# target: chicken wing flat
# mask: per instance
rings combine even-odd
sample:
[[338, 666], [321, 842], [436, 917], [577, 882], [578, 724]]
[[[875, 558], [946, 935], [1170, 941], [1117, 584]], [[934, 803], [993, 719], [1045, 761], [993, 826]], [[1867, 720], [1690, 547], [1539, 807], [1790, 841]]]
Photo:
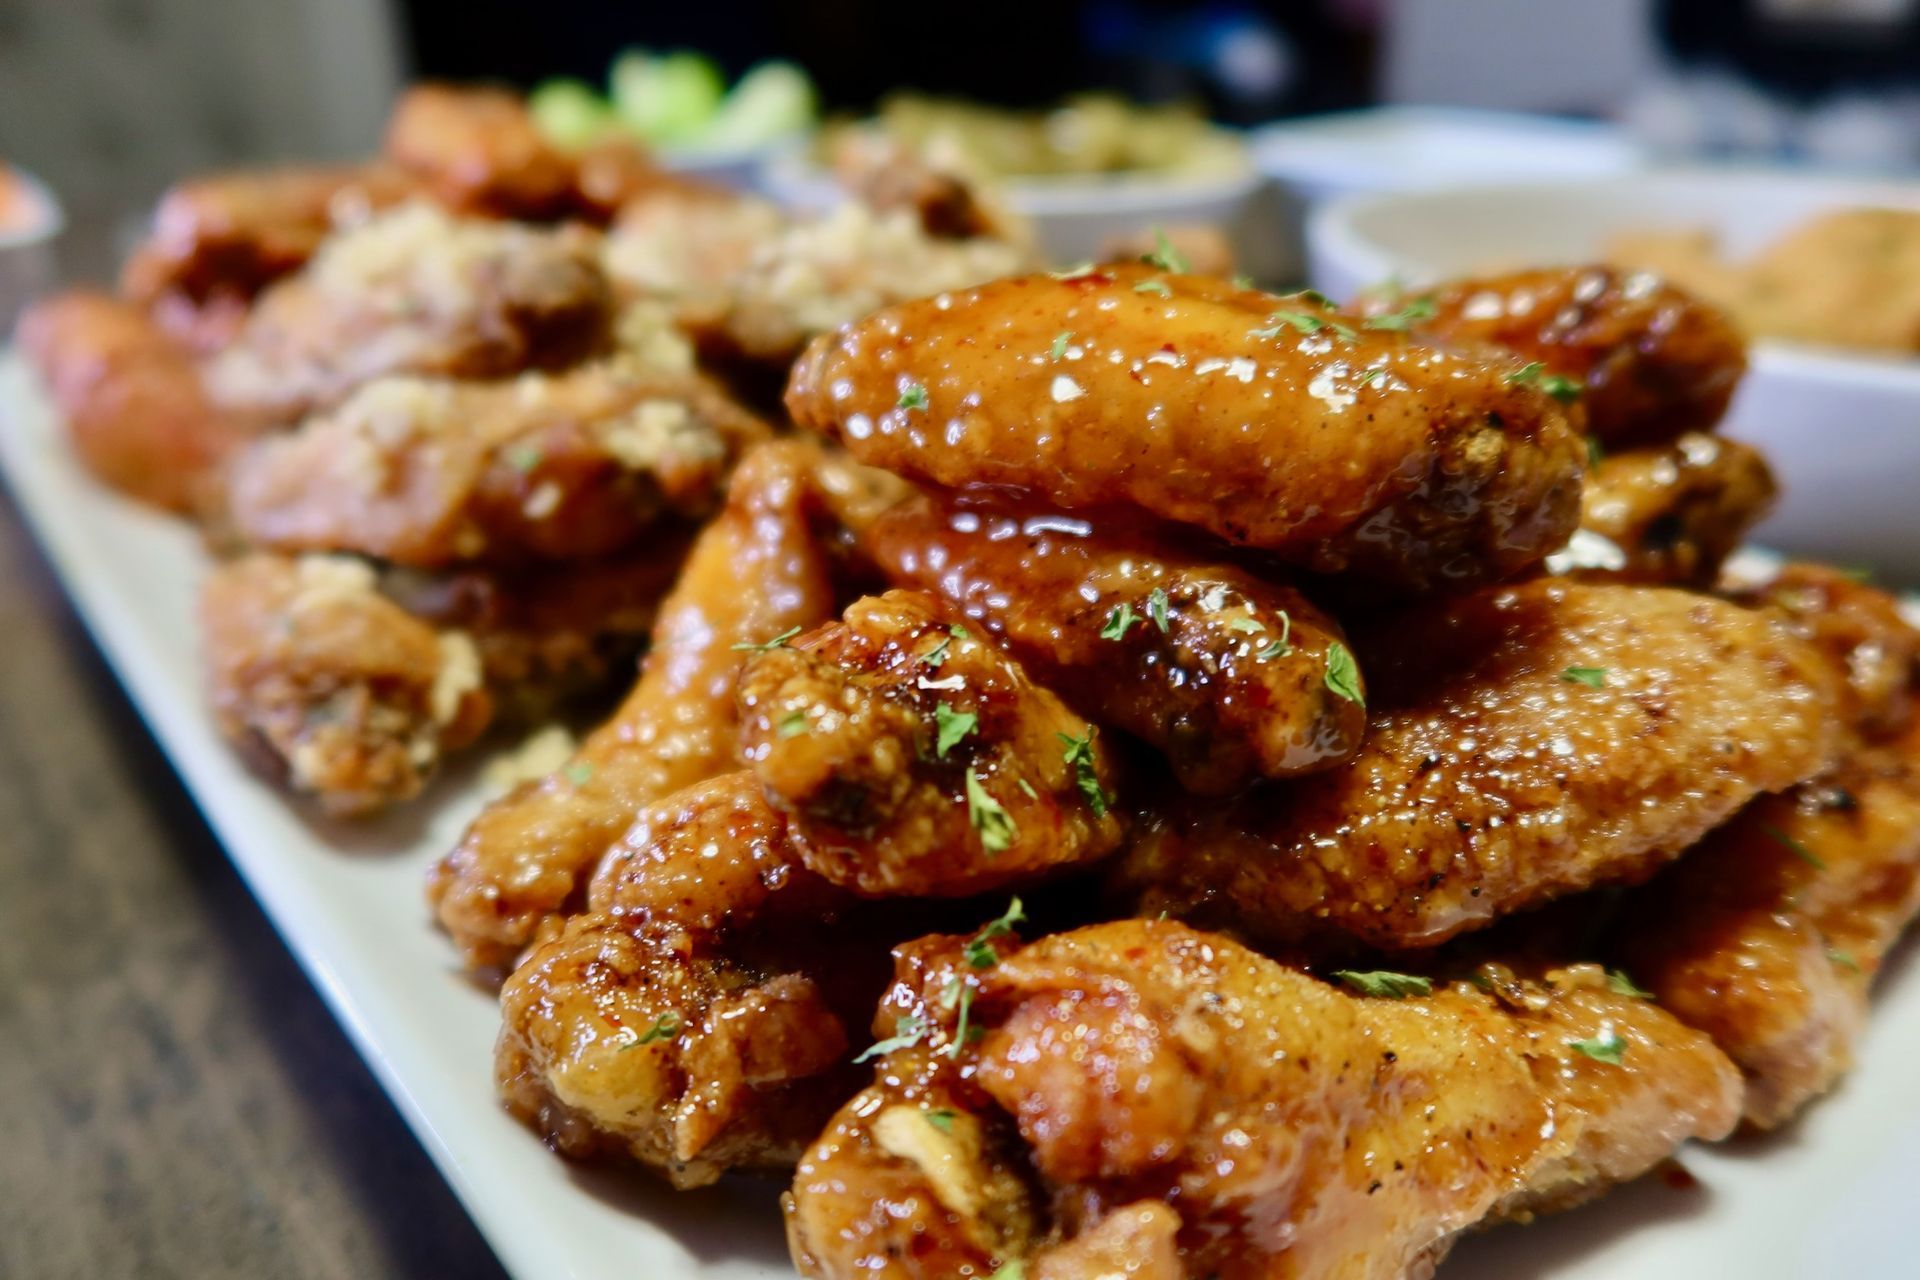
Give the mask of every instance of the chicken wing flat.
[[289, 422], [342, 400], [356, 387], [383, 374], [402, 373], [464, 377], [500, 377], [531, 369], [559, 369], [608, 347], [613, 319], [612, 295], [596, 261], [594, 235], [576, 228], [547, 229], [453, 217], [419, 201], [388, 211], [326, 241], [303, 271], [276, 284], [262, 295], [233, 343], [208, 362], [208, 382], [218, 402], [274, 422]]
[[1846, 674], [1839, 720], [1869, 738], [1887, 737], [1902, 731], [1913, 716], [1912, 692], [1920, 665], [1920, 633], [1906, 621], [1896, 598], [1859, 580], [1856, 575], [1817, 564], [1790, 563], [1763, 582], [1740, 584], [1730, 597], [1753, 606], [1780, 609], [1791, 619], [1795, 630], [1821, 651], [1834, 669]]
[[217, 568], [204, 584], [200, 604], [204, 658], [216, 722], [250, 761], [339, 816], [363, 814], [416, 795], [444, 753], [477, 737], [493, 713], [472, 639], [459, 632], [437, 632], [380, 595], [372, 568], [347, 558], [253, 555]]
[[[1731, 317], [1714, 305], [1643, 272], [1625, 272], [1600, 265], [1527, 271], [1448, 283], [1419, 299], [1419, 310], [1432, 312], [1418, 322], [1422, 332], [1449, 341], [1502, 347], [1579, 386], [1589, 428], [1609, 449], [1661, 442], [1690, 431], [1709, 431], [1721, 418], [1746, 367], [1745, 341]], [[1405, 298], [1383, 297], [1369, 304], [1377, 312], [1405, 306]]]
[[672, 521], [700, 517], [717, 505], [726, 472], [744, 447], [771, 435], [768, 427], [694, 374], [660, 376], [618, 357], [557, 374], [529, 372], [512, 381], [470, 382], [438, 378], [386, 377], [367, 383], [336, 408], [287, 433], [266, 437], [237, 456], [228, 476], [229, 510], [234, 525], [253, 544], [283, 551], [351, 551], [426, 569], [473, 561], [561, 560], [609, 555], [636, 545]]
[[987, 639], [963, 626], [936, 598], [906, 590], [854, 602], [841, 620], [761, 654], [748, 666], [740, 684], [741, 750], [775, 807], [788, 816], [798, 862], [827, 880], [872, 897], [966, 897], [1099, 859], [1117, 847], [1124, 832], [1112, 790], [1117, 769], [1096, 741], [1096, 732]]
[[1162, 910], [1286, 946], [1346, 935], [1390, 949], [1431, 945], [1520, 908], [1596, 884], [1643, 879], [1762, 792], [1784, 789], [1823, 771], [1840, 751], [1837, 676], [1782, 615], [1669, 589], [1542, 580], [1491, 589], [1385, 620], [1357, 638], [1360, 660], [1375, 684], [1368, 736], [1357, 756], [1339, 769], [1245, 795], [1228, 806], [1177, 804], [1137, 838], [1117, 878], [1146, 915]]
[[1859, 746], [1831, 773], [1784, 794], [1760, 798], [1623, 906], [1626, 969], [1681, 1020], [1711, 1035], [1747, 1074], [1746, 1120], [1762, 1129], [1778, 1126], [1836, 1083], [1852, 1064], [1853, 1048], [1864, 1026], [1871, 981], [1888, 951], [1920, 908], [1920, 732], [1911, 730], [1888, 744]]
[[177, 511], [197, 510], [215, 487], [218, 464], [248, 435], [239, 424], [213, 406], [187, 351], [135, 307], [103, 295], [78, 290], [37, 303], [20, 320], [18, 339], [59, 411], [75, 449], [84, 463], [107, 484], [145, 501]]
[[1772, 506], [1778, 489], [1765, 457], [1750, 445], [1704, 433], [1688, 433], [1667, 444], [1647, 446], [1605, 456], [1589, 471], [1583, 491], [1581, 526], [1568, 548], [1548, 559], [1550, 569], [1638, 582], [1673, 584], [1705, 589], [1717, 582], [1722, 564]]
[[303, 267], [323, 241], [341, 227], [353, 225], [372, 213], [419, 194], [419, 186], [398, 169], [383, 163], [219, 174], [182, 183], [168, 191], [156, 208], [149, 233], [128, 259], [120, 279], [121, 292], [133, 302], [152, 308], [174, 297], [200, 308], [229, 300], [245, 304], [272, 282]]
[[1185, 524], [1324, 572], [1350, 571], [1417, 588], [1514, 574], [1563, 544], [1576, 525], [1583, 448], [1561, 405], [1537, 387], [1523, 384], [1505, 355], [1437, 349], [1407, 338], [1400, 318], [1361, 319], [1330, 310], [1315, 296], [1280, 297], [1136, 264], [1011, 279], [888, 308], [816, 341], [794, 368], [786, 400], [796, 422], [840, 440], [860, 460], [942, 486], [1016, 489], [1067, 510], [1100, 510]]
[[1187, 791], [1223, 795], [1262, 777], [1285, 777], [1332, 766], [1354, 754], [1364, 730], [1364, 687], [1358, 676], [1339, 693], [1327, 677], [1346, 640], [1337, 623], [1296, 591], [1176, 544], [1114, 526], [1036, 509], [919, 495], [895, 506], [858, 532], [858, 543], [892, 582], [939, 593], [1003, 642], [1036, 679], [1096, 721], [1128, 731], [1160, 750]]
[[[794, 1259], [807, 1276], [921, 1280], [1023, 1269], [1038, 1275], [1402, 1280], [1427, 1274], [1458, 1232], [1493, 1218], [1572, 1202], [1647, 1170], [1689, 1138], [1719, 1139], [1738, 1121], [1741, 1078], [1722, 1053], [1652, 1002], [1612, 992], [1597, 966], [1558, 971], [1529, 982], [1490, 970], [1485, 991], [1464, 982], [1406, 999], [1352, 996], [1228, 941], [1167, 922], [1125, 921], [1059, 934], [999, 956], [981, 939], [931, 938], [899, 950], [897, 983], [876, 1029], [896, 1037], [871, 1086], [845, 1106], [802, 1160], [786, 1205]], [[1118, 1266], [1089, 1272], [1079, 1261], [1107, 1258]]]
[[552, 220], [576, 211], [576, 170], [573, 161], [543, 138], [518, 95], [506, 90], [421, 83], [408, 90], [398, 102], [388, 124], [384, 150], [392, 162], [427, 188], [439, 202], [456, 213], [531, 221]]
[[817, 451], [797, 443], [772, 443], [750, 452], [733, 475], [727, 505], [698, 538], [675, 588], [664, 604], [640, 680], [610, 720], [589, 737], [569, 765], [540, 782], [525, 785], [486, 809], [429, 877], [429, 895], [442, 922], [474, 967], [504, 966], [529, 944], [544, 921], [575, 908], [595, 863], [646, 803], [733, 766], [737, 723], [734, 690], [748, 647], [824, 621], [835, 611], [831, 564], [815, 532]]

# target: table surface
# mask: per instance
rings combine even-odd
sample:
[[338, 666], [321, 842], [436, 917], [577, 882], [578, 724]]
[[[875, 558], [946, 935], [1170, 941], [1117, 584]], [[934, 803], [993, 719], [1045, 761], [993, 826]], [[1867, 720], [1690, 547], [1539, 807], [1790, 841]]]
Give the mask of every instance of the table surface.
[[63, 598], [9, 499], [0, 498], [0, 1276], [50, 1280], [110, 1277], [495, 1277], [503, 1272], [233, 870]]

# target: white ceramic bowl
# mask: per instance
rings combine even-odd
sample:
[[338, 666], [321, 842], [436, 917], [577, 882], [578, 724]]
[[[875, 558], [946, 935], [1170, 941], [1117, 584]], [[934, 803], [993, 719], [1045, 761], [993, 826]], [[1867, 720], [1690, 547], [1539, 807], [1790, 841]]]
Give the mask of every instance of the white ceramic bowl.
[[20, 226], [0, 231], [0, 339], [11, 332], [15, 319], [31, 299], [50, 287], [56, 274], [52, 245], [65, 226], [63, 210], [49, 189], [26, 172], [14, 168], [9, 173], [23, 184], [29, 213]]
[[[1651, 171], [1594, 181], [1486, 186], [1351, 198], [1322, 207], [1308, 221], [1309, 271], [1315, 287], [1340, 298], [1393, 275], [1413, 284], [1487, 269], [1593, 260], [1611, 234], [1634, 228], [1711, 228], [1731, 254], [1743, 255], [1824, 210], [1863, 205], [1920, 209], [1920, 183], [1872, 182], [1794, 172], [1730, 168]], [[1902, 582], [1920, 581], [1920, 359], [1889, 358], [1763, 339], [1753, 345], [1750, 369], [1729, 413], [1726, 430], [1761, 447], [1773, 462], [1783, 486], [1782, 502], [1755, 538], [1785, 551], [1871, 566]]]
[[[1110, 239], [1157, 225], [1204, 223], [1226, 228], [1243, 262], [1254, 256], [1263, 231], [1252, 223], [1256, 215], [1253, 199], [1265, 180], [1250, 167], [1245, 172], [1202, 176], [1127, 175], [1020, 179], [1004, 184], [1007, 205], [1033, 222], [1042, 252], [1052, 261], [1066, 263], [1092, 259]], [[811, 161], [801, 149], [791, 149], [770, 159], [761, 176], [761, 188], [772, 198], [795, 209], [825, 209], [847, 198], [830, 173]]]
[[768, 163], [772, 157], [796, 150], [804, 144], [805, 134], [799, 133], [744, 147], [695, 147], [661, 148], [654, 152], [660, 165], [671, 172], [741, 190], [757, 190]]

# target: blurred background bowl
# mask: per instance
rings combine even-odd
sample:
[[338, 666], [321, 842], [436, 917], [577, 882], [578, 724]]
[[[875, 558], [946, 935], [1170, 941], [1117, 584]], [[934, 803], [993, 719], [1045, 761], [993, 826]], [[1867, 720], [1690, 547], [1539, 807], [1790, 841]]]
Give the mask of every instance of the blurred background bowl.
[[56, 277], [54, 242], [66, 226], [61, 205], [44, 184], [25, 172], [0, 165], [0, 336], [10, 333], [17, 317], [32, 298], [49, 287]]
[[[1450, 276], [1517, 266], [1598, 261], [1610, 239], [1623, 233], [1659, 230], [1712, 232], [1726, 254], [1741, 258], [1822, 213], [1851, 208], [1920, 209], [1920, 183], [1867, 181], [1780, 170], [1711, 167], [1652, 171], [1592, 181], [1481, 186], [1351, 197], [1321, 207], [1308, 220], [1308, 254], [1311, 283], [1331, 296], [1346, 297], [1390, 277], [1414, 286]], [[1756, 530], [1756, 539], [1782, 550], [1867, 565], [1904, 583], [1920, 582], [1920, 503], [1914, 495], [1920, 472], [1920, 358], [1885, 356], [1760, 337], [1752, 343], [1750, 366], [1723, 429], [1762, 448], [1774, 464], [1784, 491], [1774, 515]]]

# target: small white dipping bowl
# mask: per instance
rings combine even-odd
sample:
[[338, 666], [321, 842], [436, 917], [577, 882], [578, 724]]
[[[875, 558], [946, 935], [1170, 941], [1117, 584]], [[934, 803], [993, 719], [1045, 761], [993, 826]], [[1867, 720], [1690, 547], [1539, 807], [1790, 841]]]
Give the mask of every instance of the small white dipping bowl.
[[[1704, 168], [1654, 171], [1591, 181], [1465, 187], [1342, 199], [1313, 213], [1308, 228], [1309, 272], [1315, 288], [1341, 298], [1393, 276], [1414, 285], [1468, 273], [1596, 260], [1612, 235], [1636, 229], [1712, 230], [1730, 256], [1744, 256], [1823, 211], [1862, 206], [1920, 209], [1920, 183], [1876, 182], [1777, 170]], [[1772, 461], [1783, 488], [1780, 504], [1754, 537], [1785, 551], [1871, 567], [1901, 582], [1920, 582], [1920, 361], [1760, 338], [1752, 346], [1750, 368], [1727, 417], [1726, 432], [1760, 446]]]

